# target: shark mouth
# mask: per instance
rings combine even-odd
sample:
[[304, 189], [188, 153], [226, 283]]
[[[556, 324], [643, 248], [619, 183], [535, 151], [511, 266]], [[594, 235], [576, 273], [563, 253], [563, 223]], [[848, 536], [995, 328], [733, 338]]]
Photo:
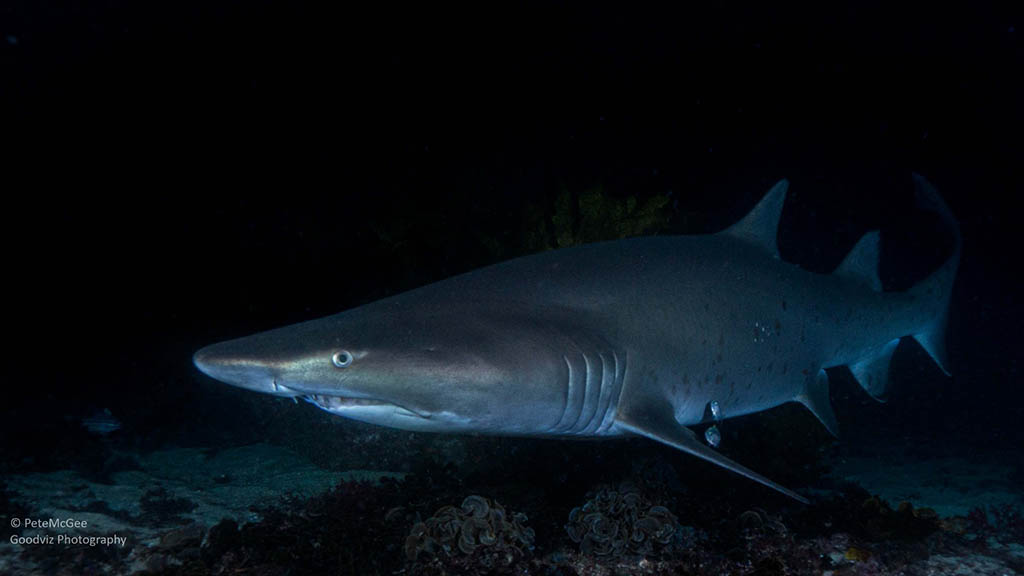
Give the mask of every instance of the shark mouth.
[[358, 398], [314, 394], [303, 396], [304, 400], [326, 411], [336, 414], [344, 414], [348, 412], [354, 412], [372, 410], [382, 410], [393, 409], [394, 413], [398, 415], [425, 418], [430, 417], [412, 411], [393, 403], [370, 398]]
[[390, 411], [397, 415], [429, 419], [430, 415], [416, 412], [394, 403], [373, 398], [353, 397], [306, 393], [298, 389], [291, 388], [277, 383], [276, 379], [272, 381], [273, 394], [292, 398], [294, 400], [300, 398], [330, 413], [340, 415], [350, 415], [357, 412], [366, 412], [375, 411], [379, 412]]

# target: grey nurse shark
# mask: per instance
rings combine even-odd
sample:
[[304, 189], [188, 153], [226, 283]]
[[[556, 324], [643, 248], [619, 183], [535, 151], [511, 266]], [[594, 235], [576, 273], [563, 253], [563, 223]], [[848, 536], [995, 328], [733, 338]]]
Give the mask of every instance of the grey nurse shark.
[[536, 254], [492, 265], [333, 315], [205, 347], [193, 356], [199, 370], [223, 382], [272, 395], [304, 399], [333, 414], [380, 425], [414, 431], [555, 437], [645, 436], [719, 465], [806, 503], [802, 496], [723, 456], [686, 426], [762, 411], [792, 401], [803, 403], [833, 434], [839, 429], [829, 403], [827, 368], [846, 365], [869, 395], [883, 398], [891, 355], [901, 337], [914, 337], [945, 372], [944, 334], [950, 295], [960, 253], [959, 229], [940, 197], [922, 177], [914, 175], [918, 207], [938, 214], [956, 237], [955, 251], [937, 270], [905, 292], [882, 292], [878, 274], [879, 232], [866, 233], [832, 275], [813, 273], [781, 260], [776, 245], [777, 226], [788, 184], [781, 180], [739, 223], [711, 235], [643, 237], [590, 244]]

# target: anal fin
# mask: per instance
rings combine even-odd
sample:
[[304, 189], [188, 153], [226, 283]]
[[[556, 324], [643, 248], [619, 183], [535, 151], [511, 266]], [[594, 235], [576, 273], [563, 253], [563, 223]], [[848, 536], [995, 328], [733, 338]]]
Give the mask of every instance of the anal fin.
[[805, 391], [796, 396], [795, 400], [801, 403], [812, 412], [833, 436], [839, 437], [839, 426], [831, 405], [829, 395], [829, 383], [827, 373], [822, 368], [813, 378], [809, 378]]
[[635, 406], [627, 413], [620, 413], [616, 420], [616, 425], [632, 433], [649, 438], [673, 447], [710, 462], [769, 487], [805, 504], [810, 503], [806, 498], [731, 460], [701, 442], [691, 430], [681, 425], [675, 420], [670, 405], [666, 404], [636, 410]]
[[899, 343], [899, 339], [894, 339], [875, 351], [867, 357], [848, 366], [857, 381], [866, 392], [879, 402], [885, 402], [888, 379], [889, 367], [893, 353]]

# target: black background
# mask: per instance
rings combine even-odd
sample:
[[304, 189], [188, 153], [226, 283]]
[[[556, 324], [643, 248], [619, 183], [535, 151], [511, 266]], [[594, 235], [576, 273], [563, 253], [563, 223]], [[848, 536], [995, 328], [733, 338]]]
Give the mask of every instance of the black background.
[[911, 207], [910, 172], [920, 172], [936, 185], [962, 223], [964, 254], [953, 302], [950, 341], [954, 378], [945, 380], [912, 345], [900, 351], [912, 376], [900, 378], [890, 404], [876, 408], [853, 385], [835, 391], [845, 428], [984, 444], [1021, 443], [1021, 403], [1018, 223], [1021, 186], [1021, 50], [1019, 12], [981, 2], [954, 7], [863, 2], [787, 10], [762, 6], [601, 7], [555, 3], [495, 8], [386, 5], [354, 8], [323, 2], [25, 2], [0, 4], [3, 170], [7, 332], [4, 419], [9, 430], [44, 434], [64, 418], [109, 406], [131, 432], [162, 442], [230, 410], [221, 386], [200, 376], [190, 364], [191, 353], [206, 343], [329, 313], [520, 253], [515, 242], [525, 205], [548, 203], [563, 187], [577, 192], [597, 185], [618, 196], [671, 195], [675, 215], [663, 233], [710, 233], [741, 217], [779, 177], [792, 181], [780, 239], [784, 259], [827, 273], [868, 227], [883, 227], [886, 285], [903, 287], [940, 261], [948, 244]]

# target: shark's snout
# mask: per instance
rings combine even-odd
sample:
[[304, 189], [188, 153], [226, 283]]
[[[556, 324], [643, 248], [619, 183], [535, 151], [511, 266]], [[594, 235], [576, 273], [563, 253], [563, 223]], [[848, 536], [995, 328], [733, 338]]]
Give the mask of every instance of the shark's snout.
[[222, 344], [216, 344], [199, 349], [193, 356], [193, 362], [198, 369], [205, 374], [219, 381], [236, 386], [259, 392], [287, 396], [293, 396], [297, 394], [277, 384], [274, 372], [268, 363], [236, 354]]
[[[320, 373], [321, 380], [301, 380], [294, 372], [296, 365], [302, 366], [303, 359], [289, 361], [259, 358], [258, 354], [259, 346], [253, 346], [252, 339], [240, 339], [206, 346], [193, 354], [193, 362], [201, 372], [219, 381], [250, 390], [282, 397], [301, 398], [331, 413], [365, 421], [383, 423], [411, 429], [423, 429], [425, 425], [420, 422], [429, 420], [431, 413], [406, 407], [395, 402], [384, 400], [364, 391], [344, 389], [331, 379], [337, 371], [347, 369], [353, 362], [353, 354], [344, 350], [345, 361], [333, 359], [337, 354], [327, 356], [328, 360], [320, 363], [329, 373]], [[289, 382], [285, 386], [281, 381]]]

